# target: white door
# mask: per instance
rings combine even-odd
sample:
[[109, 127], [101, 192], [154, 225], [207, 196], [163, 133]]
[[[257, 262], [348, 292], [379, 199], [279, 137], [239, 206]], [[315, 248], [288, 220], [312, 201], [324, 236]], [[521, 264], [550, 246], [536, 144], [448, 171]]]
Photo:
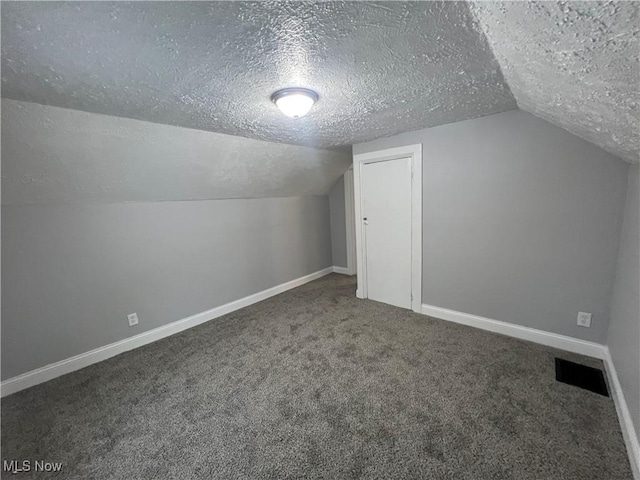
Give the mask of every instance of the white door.
[[412, 206], [411, 157], [361, 164], [362, 218], [362, 228], [366, 275], [367, 294], [368, 298], [400, 307], [412, 309], [411, 248], [412, 233], [411, 212]]

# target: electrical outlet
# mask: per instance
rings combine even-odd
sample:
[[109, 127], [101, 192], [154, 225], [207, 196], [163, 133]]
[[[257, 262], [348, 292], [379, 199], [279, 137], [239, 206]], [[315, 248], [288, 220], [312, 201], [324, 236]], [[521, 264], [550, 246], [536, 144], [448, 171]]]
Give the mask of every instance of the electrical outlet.
[[592, 314], [587, 312], [579, 312], [577, 318], [577, 325], [580, 326], [590, 328], [591, 324]]
[[133, 326], [138, 324], [138, 318], [137, 313], [133, 313], [127, 315], [129, 326]]

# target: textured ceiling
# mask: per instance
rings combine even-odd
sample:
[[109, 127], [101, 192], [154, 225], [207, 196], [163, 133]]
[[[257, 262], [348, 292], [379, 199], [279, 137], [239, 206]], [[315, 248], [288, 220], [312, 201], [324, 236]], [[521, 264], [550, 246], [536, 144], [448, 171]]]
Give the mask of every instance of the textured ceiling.
[[191, 200], [319, 195], [326, 194], [351, 163], [350, 154], [300, 146], [283, 144], [128, 119], [5, 99], [2, 104], [2, 203], [9, 205], [47, 203], [98, 203], [132, 201]]
[[[262, 2], [2, 2], [2, 95], [7, 98], [280, 142], [322, 147], [343, 146], [411, 130], [467, 119], [516, 108], [515, 102], [484, 35], [465, 2], [331, 2], [321, 3], [268, 1]], [[295, 120], [284, 117], [268, 99], [273, 90], [291, 85], [314, 88], [321, 97], [309, 116]]]
[[478, 2], [473, 4], [473, 11], [489, 40], [519, 107], [563, 128], [630, 162], [640, 162], [640, 2]]

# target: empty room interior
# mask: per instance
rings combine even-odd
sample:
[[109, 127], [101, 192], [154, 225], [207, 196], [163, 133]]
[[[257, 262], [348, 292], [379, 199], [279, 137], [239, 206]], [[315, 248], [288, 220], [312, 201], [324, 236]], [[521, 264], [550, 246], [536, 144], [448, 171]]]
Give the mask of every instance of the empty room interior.
[[640, 480], [640, 2], [346, 1], [111, 2], [1, 1], [1, 478], [132, 479], [301, 479]]

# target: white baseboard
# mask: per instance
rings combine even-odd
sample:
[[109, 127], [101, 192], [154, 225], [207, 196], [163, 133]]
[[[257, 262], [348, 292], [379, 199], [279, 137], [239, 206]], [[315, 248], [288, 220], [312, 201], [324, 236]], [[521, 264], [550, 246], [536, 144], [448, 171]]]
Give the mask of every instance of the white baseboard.
[[582, 340], [571, 337], [522, 326], [465, 313], [434, 306], [422, 304], [422, 314], [449, 321], [521, 339], [571, 352], [602, 359], [606, 357], [606, 346], [598, 343]]
[[347, 267], [345, 267], [333, 266], [333, 272], [338, 274], [349, 275], [353, 275], [353, 273], [351, 273]]
[[434, 306], [423, 304], [421, 312], [426, 315], [453, 322], [525, 340], [571, 352], [602, 359], [606, 370], [612, 397], [614, 401], [635, 480], [640, 480], [640, 447], [631, 417], [608, 347], [604, 345], [527, 327], [517, 325]]
[[640, 444], [625, 397], [608, 347], [607, 347], [604, 362], [611, 392], [618, 415], [632, 470], [635, 480], [640, 480]]
[[37, 369], [1, 382], [0, 387], [0, 396], [4, 397], [11, 394], [107, 359], [119, 354], [156, 341], [161, 339], [261, 301], [329, 274], [333, 272], [333, 266], [324, 269], [214, 308], [128, 338], [66, 359]]

